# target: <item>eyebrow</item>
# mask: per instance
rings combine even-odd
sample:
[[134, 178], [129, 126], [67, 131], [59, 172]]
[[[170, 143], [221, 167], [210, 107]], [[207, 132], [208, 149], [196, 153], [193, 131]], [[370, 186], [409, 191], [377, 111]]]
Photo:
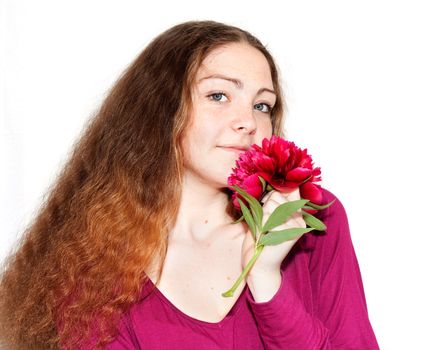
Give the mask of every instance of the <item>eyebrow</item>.
[[[198, 84], [204, 80], [207, 79], [221, 79], [229, 81], [233, 83], [240, 89], [241, 89], [245, 86], [244, 85], [241, 80], [234, 78], [229, 77], [219, 74], [212, 74], [214, 75], [207, 76], [202, 78], [198, 80]], [[263, 92], [269, 92], [275, 95], [276, 97], [276, 94], [274, 90], [267, 88], [260, 88], [257, 93], [257, 95], [262, 93]]]

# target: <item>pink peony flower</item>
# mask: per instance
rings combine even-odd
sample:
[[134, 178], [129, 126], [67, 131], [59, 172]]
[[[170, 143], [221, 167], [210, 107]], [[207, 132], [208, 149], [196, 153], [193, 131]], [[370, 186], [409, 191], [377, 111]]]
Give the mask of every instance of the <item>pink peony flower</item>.
[[[321, 181], [321, 172], [320, 167], [314, 168], [311, 156], [307, 154], [307, 149], [302, 150], [293, 143], [274, 135], [269, 139], [265, 138], [262, 142], [262, 148], [254, 143], [249, 150], [241, 154], [239, 158], [236, 162], [236, 167], [232, 168], [233, 172], [228, 179], [228, 187], [237, 185], [249, 194], [260, 201], [265, 193], [261, 182], [258, 176], [260, 176], [274, 189], [281, 192], [291, 192], [299, 186], [301, 198], [306, 199], [315, 204], [321, 204], [323, 199], [321, 186], [315, 183]], [[240, 212], [241, 210], [237, 197], [248, 205], [247, 201], [235, 191], [232, 195], [232, 203]], [[310, 209], [302, 209], [313, 215], [318, 210]]]

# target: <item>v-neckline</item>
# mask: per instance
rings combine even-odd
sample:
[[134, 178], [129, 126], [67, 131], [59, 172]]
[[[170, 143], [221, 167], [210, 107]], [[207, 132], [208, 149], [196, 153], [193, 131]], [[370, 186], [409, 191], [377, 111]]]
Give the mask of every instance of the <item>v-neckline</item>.
[[154, 287], [155, 293], [159, 298], [162, 301], [178, 314], [183, 317], [192, 322], [205, 326], [215, 328], [222, 328], [224, 324], [228, 322], [239, 310], [243, 301], [246, 297], [248, 290], [248, 286], [245, 282], [244, 288], [232, 307], [222, 320], [215, 322], [211, 322], [203, 320], [198, 319], [185, 313], [181, 310], [168, 299], [158, 288], [153, 282], [145, 272], [145, 277], [147, 280], [144, 285], [144, 290], [146, 291], [152, 287]]

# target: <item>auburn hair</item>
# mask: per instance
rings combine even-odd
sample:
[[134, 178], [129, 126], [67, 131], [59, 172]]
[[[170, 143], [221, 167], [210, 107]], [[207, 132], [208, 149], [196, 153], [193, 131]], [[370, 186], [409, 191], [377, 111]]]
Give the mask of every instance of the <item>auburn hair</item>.
[[[219, 46], [231, 43], [247, 43], [264, 54], [270, 67], [273, 86], [278, 98], [271, 112], [273, 134], [283, 137], [284, 99], [279, 80], [279, 73], [273, 58], [265, 46], [250, 33], [237, 27], [214, 21], [188, 21], [173, 26], [154, 38], [118, 78], [99, 107], [86, 122], [83, 130], [71, 149], [66, 162], [58, 173], [56, 179], [46, 191], [38, 210], [3, 262], [0, 283], [0, 341], [10, 349], [76, 349], [86, 343], [96, 329], [97, 340], [95, 349], [101, 348], [114, 338], [118, 321], [139, 298], [142, 289], [145, 268], [152, 267], [160, 280], [167, 249], [168, 234], [176, 219], [179, 206], [183, 171], [181, 141], [189, 121], [189, 112], [192, 108], [192, 88], [197, 71], [207, 54]], [[237, 217], [231, 205], [230, 190], [228, 212]]]

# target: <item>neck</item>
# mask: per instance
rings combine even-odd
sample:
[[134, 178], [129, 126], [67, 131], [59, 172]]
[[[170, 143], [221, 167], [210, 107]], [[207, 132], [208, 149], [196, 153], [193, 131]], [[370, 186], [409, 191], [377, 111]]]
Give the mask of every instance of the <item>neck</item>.
[[170, 235], [173, 239], [199, 243], [212, 240], [229, 227], [234, 220], [231, 216], [226, 213], [226, 209], [229, 201], [228, 196], [223, 187], [218, 186], [214, 187], [209, 184], [202, 181], [196, 177], [185, 175], [182, 188], [181, 200], [176, 223]]

